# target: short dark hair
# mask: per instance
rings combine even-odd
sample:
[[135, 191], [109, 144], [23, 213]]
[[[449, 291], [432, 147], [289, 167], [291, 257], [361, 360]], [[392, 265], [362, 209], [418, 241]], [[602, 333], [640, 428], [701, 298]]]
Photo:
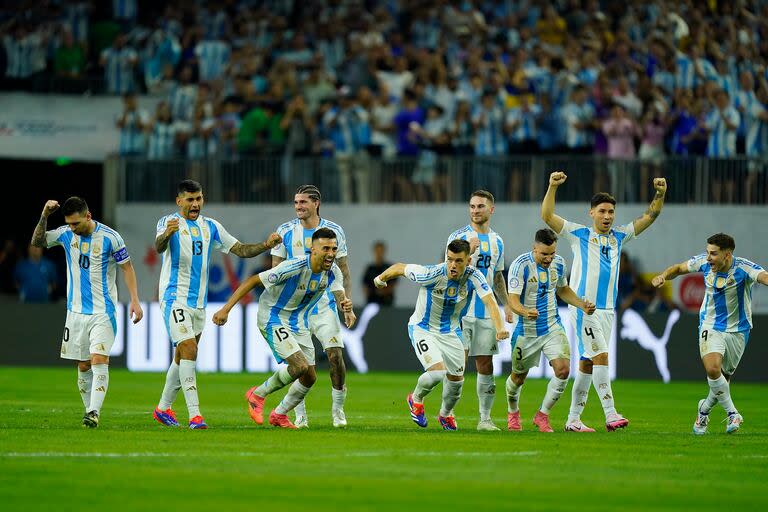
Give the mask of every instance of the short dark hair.
[[313, 233], [312, 240], [313, 242], [318, 239], [322, 238], [333, 239], [337, 239], [336, 233], [332, 229], [328, 228], [320, 228]]
[[616, 199], [611, 195], [605, 192], [598, 192], [592, 197], [591, 202], [591, 207], [593, 208], [598, 205], [604, 203], [609, 203], [615, 206], [616, 204]]
[[62, 214], [64, 217], [78, 213], [85, 215], [89, 209], [87, 204], [85, 200], [81, 198], [76, 196], [72, 196], [65, 201], [62, 207]]
[[383, 240], [375, 240], [372, 246], [373, 248], [380, 247], [380, 246], [386, 248], [386, 242]]
[[735, 248], [735, 242], [734, 238], [727, 234], [723, 233], [718, 233], [711, 236], [707, 239], [707, 243], [718, 247], [722, 250], [729, 250], [733, 251]]
[[180, 182], [177, 187], [177, 194], [179, 195], [186, 192], [189, 193], [198, 192], [202, 191], [202, 186], [199, 182], [192, 180], [188, 179]]
[[551, 245], [556, 242], [557, 242], [558, 238], [554, 231], [550, 229], [547, 228], [539, 230], [535, 233], [535, 242], [543, 244], [547, 246]]
[[481, 197], [487, 199], [494, 205], [495, 201], [493, 194], [491, 192], [484, 190], [477, 190], [473, 192], [472, 192], [470, 196], [470, 201], [472, 197]]
[[462, 252], [468, 255], [470, 254], [470, 244], [468, 241], [461, 239], [456, 239], [449, 243], [447, 250], [453, 253], [460, 253]]
[[[310, 184], [306, 184], [298, 187], [295, 193], [298, 194], [306, 194], [312, 199], [316, 201], [321, 201], [321, 194], [318, 187], [314, 185]], [[320, 209], [319, 205], [317, 211], [319, 216]]]

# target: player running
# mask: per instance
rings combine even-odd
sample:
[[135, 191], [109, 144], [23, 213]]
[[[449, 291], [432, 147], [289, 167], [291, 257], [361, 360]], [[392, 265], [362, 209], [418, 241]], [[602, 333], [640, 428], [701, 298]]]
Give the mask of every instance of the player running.
[[601, 192], [593, 196], [589, 213], [594, 225], [590, 227], [568, 221], [555, 214], [555, 196], [557, 188], [565, 182], [567, 177], [564, 172], [556, 171], [551, 174], [548, 188], [542, 204], [541, 216], [548, 226], [570, 243], [574, 258], [570, 285], [577, 295], [594, 304], [597, 308], [593, 315], [585, 316], [583, 311], [570, 305], [569, 309], [575, 324], [581, 359], [573, 387], [571, 407], [564, 430], [572, 432], [591, 432], [595, 431], [582, 423], [580, 416], [586, 404], [591, 380], [603, 406], [607, 431], [626, 427], [630, 422], [616, 411], [610, 382], [608, 349], [613, 326], [617, 292], [620, 254], [625, 244], [638, 236], [650, 226], [660, 214], [663, 207], [667, 186], [664, 178], [654, 178], [653, 183], [656, 193], [650, 205], [643, 215], [624, 226], [614, 227], [616, 201], [611, 195]]
[[509, 302], [511, 309], [519, 316], [512, 334], [512, 372], [506, 383], [508, 407], [508, 431], [522, 431], [518, 406], [520, 393], [530, 368], [538, 366], [543, 351], [555, 374], [550, 381], [543, 401], [533, 420], [533, 424], [542, 432], [553, 432], [549, 422], [549, 413], [566, 388], [570, 369], [570, 347], [559, 316], [556, 296], [590, 316], [595, 312], [595, 305], [579, 298], [567, 284], [567, 274], [565, 260], [556, 254], [557, 236], [549, 229], [543, 229], [536, 232], [532, 251], [519, 256], [511, 265], [508, 280]]
[[458, 430], [453, 410], [461, 395], [465, 360], [464, 346], [462, 342], [461, 320], [466, 313], [473, 294], [477, 294], [491, 315], [496, 340], [503, 340], [509, 336], [488, 283], [480, 271], [468, 265], [470, 256], [470, 243], [457, 238], [448, 244], [446, 262], [430, 266], [396, 263], [375, 278], [373, 283], [378, 287], [385, 287], [388, 280], [403, 276], [421, 285], [416, 306], [408, 324], [408, 330], [412, 345], [425, 371], [419, 378], [415, 390], [406, 396], [412, 420], [421, 427], [427, 426], [423, 400], [442, 380], [443, 384], [442, 402], [438, 420], [444, 430]]
[[[470, 224], [455, 231], [448, 237], [448, 243], [456, 239], [466, 240], [470, 242], [471, 255], [469, 264], [477, 269], [493, 287], [498, 302], [504, 306], [508, 321], [512, 322], [512, 312], [507, 305], [507, 293], [503, 275], [504, 267], [504, 243], [501, 237], [490, 228], [490, 219], [494, 212], [494, 197], [489, 191], [479, 190], [472, 193], [469, 203]], [[477, 430], [498, 431], [491, 418], [491, 411], [495, 397], [492, 357], [499, 352], [496, 334], [491, 317], [482, 300], [475, 294], [470, 300], [467, 313], [462, 320], [462, 339], [467, 356], [474, 356], [477, 373], [477, 393], [479, 404], [479, 417]]]
[[[310, 253], [313, 234], [319, 228], [330, 228], [336, 235], [338, 246], [336, 262], [342, 274], [346, 297], [351, 300], [351, 280], [349, 272], [347, 247], [345, 235], [341, 226], [319, 216], [321, 197], [319, 189], [313, 185], [303, 185], [298, 188], [294, 197], [294, 206], [296, 218], [279, 226], [277, 230], [284, 242], [271, 250], [273, 267], [288, 259]], [[347, 426], [344, 407], [347, 391], [345, 384], [346, 371], [343, 354], [344, 343], [341, 336], [341, 327], [334, 296], [328, 292], [325, 297], [321, 297], [310, 317], [309, 324], [311, 334], [318, 339], [327, 355], [332, 386], [332, 421], [334, 427], [343, 428]], [[302, 400], [295, 409], [297, 428], [305, 428], [309, 426], [305, 404]], [[254, 400], [250, 389], [245, 398], [252, 404]]]
[[266, 289], [259, 299], [257, 321], [260, 330], [278, 362], [286, 362], [288, 366], [280, 369], [262, 384], [249, 390], [249, 415], [259, 425], [263, 423], [263, 406], [267, 395], [292, 383], [288, 392], [280, 403], [269, 415], [269, 423], [274, 426], [293, 429], [297, 428], [286, 415], [302, 401], [316, 380], [314, 348], [310, 331], [311, 315], [314, 308], [329, 290], [334, 296], [335, 302], [343, 311], [347, 327], [352, 327], [355, 319], [351, 301], [344, 294], [340, 269], [334, 263], [338, 250], [336, 234], [331, 228], [319, 228], [312, 234], [310, 254], [287, 260], [272, 268], [251, 277], [238, 288], [223, 307], [213, 315], [213, 323], [223, 325], [227, 320], [228, 314], [235, 304], [256, 286], [262, 286]]
[[115, 266], [123, 270], [123, 277], [130, 294], [129, 315], [135, 324], [144, 316], [139, 301], [136, 275], [123, 239], [117, 232], [105, 225], [94, 220], [85, 201], [78, 197], [69, 197], [61, 208], [66, 225], [47, 232], [47, 217], [60, 208], [56, 200], [47, 201], [32, 237], [31, 244], [36, 247], [49, 248], [58, 245], [63, 247], [67, 263], [67, 313], [61, 348], [61, 358], [78, 361], [78, 386], [85, 409], [82, 425], [89, 428], [98, 428], [101, 409], [109, 386], [109, 354], [116, 337], [116, 316], [117, 295]]
[[730, 235], [719, 233], [707, 238], [706, 253], [695, 256], [687, 261], [672, 266], [652, 279], [653, 286], [662, 287], [665, 281], [692, 272], [703, 272], [706, 289], [705, 296], [700, 309], [699, 336], [700, 355], [707, 375], [709, 393], [707, 397], [699, 401], [697, 417], [693, 427], [694, 434], [702, 435], [707, 432], [710, 411], [718, 402], [727, 412], [726, 433], [733, 433], [740, 429], [743, 419], [731, 399], [729, 382], [738, 365], [746, 347], [752, 325], [751, 295], [754, 281], [768, 286], [768, 273], [760, 266], [748, 260], [733, 256], [735, 241]]
[[234, 254], [242, 258], [252, 258], [282, 242], [280, 236], [273, 232], [265, 242], [253, 244], [243, 244], [229, 234], [217, 220], [200, 215], [204, 202], [202, 187], [197, 181], [185, 180], [178, 184], [176, 201], [178, 212], [162, 217], [157, 224], [155, 247], [162, 257], [159, 292], [160, 303], [166, 327], [174, 347], [174, 357], [169, 368], [160, 401], [153, 414], [155, 420], [166, 426], [179, 426], [175, 414], [171, 407], [179, 390], [183, 391], [189, 414], [189, 428], [196, 429], [208, 428], [200, 412], [195, 369], [198, 347], [205, 322], [205, 308], [207, 304], [209, 263], [213, 249]]

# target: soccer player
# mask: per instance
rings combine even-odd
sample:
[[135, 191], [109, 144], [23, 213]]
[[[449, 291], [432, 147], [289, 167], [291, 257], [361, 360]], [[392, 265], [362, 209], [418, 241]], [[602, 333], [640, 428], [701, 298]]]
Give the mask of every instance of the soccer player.
[[[336, 254], [336, 262], [342, 274], [346, 298], [351, 299], [351, 280], [349, 271], [346, 238], [341, 226], [319, 216], [321, 194], [318, 188], [313, 185], [303, 185], [297, 189], [294, 198], [294, 206], [296, 218], [279, 226], [277, 230], [284, 242], [271, 251], [273, 268], [287, 259], [310, 253], [313, 234], [319, 228], [330, 228], [336, 235], [338, 250]], [[334, 427], [344, 428], [347, 424], [344, 408], [347, 391], [345, 384], [346, 371], [342, 349], [344, 345], [341, 335], [341, 327], [333, 294], [329, 293], [321, 298], [310, 316], [309, 323], [311, 334], [319, 340], [328, 357], [332, 387], [332, 421]], [[305, 404], [302, 400], [295, 409], [297, 428], [307, 428], [309, 424]], [[253, 389], [247, 393], [246, 398], [253, 407], [253, 401], [263, 397], [253, 398]]]
[[243, 258], [251, 258], [277, 245], [282, 239], [273, 232], [264, 243], [243, 244], [228, 233], [217, 220], [200, 215], [204, 202], [202, 187], [197, 181], [185, 180], [178, 184], [176, 201], [178, 212], [162, 217], [157, 224], [155, 249], [163, 255], [160, 279], [159, 297], [167, 330], [174, 347], [174, 358], [167, 373], [165, 384], [159, 403], [152, 415], [157, 421], [167, 426], [179, 426], [171, 406], [179, 390], [183, 391], [189, 414], [189, 427], [193, 429], [206, 429], [207, 425], [200, 413], [195, 370], [198, 344], [204, 327], [207, 298], [209, 264], [212, 250], [217, 249], [224, 253], [231, 253]]
[[[508, 308], [506, 286], [503, 275], [504, 267], [504, 244], [502, 238], [490, 228], [490, 219], [495, 210], [493, 194], [484, 190], [477, 190], [471, 194], [469, 204], [470, 224], [453, 232], [448, 239], [448, 244], [456, 239], [466, 240], [470, 242], [471, 255], [469, 264], [477, 269], [489, 283], [493, 283], [493, 289], [499, 303], [505, 306], [508, 322], [512, 321], [512, 311]], [[491, 411], [495, 397], [492, 357], [498, 353], [496, 334], [491, 317], [482, 300], [476, 294], [470, 299], [468, 311], [462, 320], [462, 339], [467, 356], [474, 356], [477, 373], [477, 392], [479, 403], [479, 415], [478, 430], [498, 431], [491, 418]]]
[[595, 431], [582, 423], [580, 416], [586, 404], [591, 381], [601, 401], [606, 419], [606, 428], [610, 431], [626, 427], [629, 422], [615, 410], [608, 365], [608, 347], [612, 331], [617, 292], [620, 254], [625, 244], [638, 236], [650, 226], [661, 213], [667, 186], [664, 178], [654, 178], [653, 183], [656, 193], [650, 205], [643, 215], [623, 226], [613, 227], [615, 215], [615, 199], [607, 193], [599, 192], [593, 196], [589, 212], [593, 225], [589, 227], [568, 221], [555, 214], [555, 197], [557, 188], [565, 182], [567, 177], [564, 172], [556, 171], [550, 175], [549, 186], [542, 204], [541, 216], [548, 226], [570, 243], [575, 258], [569, 284], [578, 296], [594, 304], [597, 308], [594, 314], [585, 316], [583, 311], [571, 305], [569, 309], [575, 322], [580, 356], [579, 370], [574, 379], [571, 407], [565, 430], [572, 432], [591, 432]]
[[512, 310], [519, 316], [512, 334], [512, 372], [506, 383], [508, 407], [508, 431], [522, 431], [518, 406], [521, 389], [530, 368], [538, 365], [543, 351], [555, 373], [549, 383], [545, 397], [533, 420], [533, 424], [542, 432], [553, 432], [549, 422], [549, 413], [566, 388], [570, 369], [570, 346], [559, 317], [556, 295], [567, 303], [589, 315], [594, 313], [595, 305], [579, 298], [567, 284], [567, 273], [564, 259], [556, 254], [557, 236], [549, 229], [543, 229], [536, 232], [532, 251], [519, 256], [511, 265], [508, 279], [509, 303]]
[[729, 382], [739, 363], [747, 344], [752, 326], [751, 295], [754, 281], [768, 286], [768, 273], [760, 266], [748, 260], [734, 256], [735, 242], [730, 235], [719, 233], [707, 238], [706, 253], [695, 256], [687, 261], [672, 266], [652, 279], [653, 286], [662, 287], [665, 281], [692, 272], [703, 272], [706, 289], [705, 297], [700, 309], [699, 338], [700, 355], [708, 378], [709, 392], [707, 397], [699, 401], [697, 418], [693, 426], [694, 434], [702, 435], [707, 432], [710, 411], [718, 402], [727, 412], [726, 433], [733, 433], [739, 429], [743, 421], [731, 398]]
[[462, 341], [461, 320], [466, 313], [473, 294], [477, 294], [492, 318], [496, 341], [509, 337], [490, 287], [480, 271], [469, 265], [470, 253], [470, 243], [465, 240], [457, 239], [448, 244], [446, 261], [441, 264], [429, 266], [395, 263], [373, 280], [377, 287], [385, 287], [389, 280], [402, 276], [421, 285], [416, 306], [408, 324], [408, 330], [412, 345], [425, 371], [419, 378], [415, 390], [406, 397], [412, 420], [421, 427], [427, 426], [423, 400], [439, 383], [443, 382], [442, 403], [438, 417], [438, 421], [444, 430], [458, 430], [453, 410], [461, 395], [465, 360], [464, 346]]
[[260, 295], [257, 322], [262, 334], [272, 350], [278, 362], [285, 362], [289, 365], [280, 369], [262, 384], [249, 390], [249, 415], [259, 425], [263, 423], [263, 406], [267, 395], [291, 384], [288, 392], [280, 403], [269, 415], [269, 423], [277, 427], [295, 429], [296, 425], [291, 422], [287, 415], [298, 403], [302, 402], [316, 380], [315, 365], [315, 354], [310, 329], [312, 311], [319, 301], [325, 297], [328, 290], [334, 295], [335, 301], [344, 312], [346, 326], [351, 327], [355, 320], [352, 303], [344, 294], [340, 268], [333, 263], [339, 250], [336, 234], [331, 228], [319, 228], [312, 234], [310, 254], [298, 256], [251, 277], [238, 288], [223, 307], [213, 315], [213, 321], [218, 325], [225, 324], [229, 312], [239, 300], [257, 286], [263, 286], [266, 290]]
[[116, 337], [116, 321], [115, 312], [117, 301], [116, 277], [115, 266], [123, 270], [123, 277], [130, 294], [129, 314], [134, 324], [141, 320], [143, 312], [139, 302], [136, 275], [123, 239], [116, 231], [94, 220], [85, 201], [78, 197], [69, 197], [61, 208], [66, 225], [46, 232], [48, 216], [60, 208], [56, 200], [47, 201], [32, 237], [31, 246], [48, 248], [58, 245], [64, 248], [67, 264], [67, 314], [61, 348], [61, 358], [78, 361], [78, 386], [85, 409], [85, 413], [82, 422], [85, 427], [96, 428], [99, 423], [99, 417], [109, 384], [109, 354]]

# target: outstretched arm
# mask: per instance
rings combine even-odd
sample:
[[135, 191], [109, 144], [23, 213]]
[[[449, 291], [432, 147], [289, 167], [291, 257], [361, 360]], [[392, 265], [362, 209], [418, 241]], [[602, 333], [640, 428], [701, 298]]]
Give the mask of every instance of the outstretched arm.
[[554, 171], [550, 176], [548, 188], [542, 203], [541, 212], [541, 217], [547, 225], [557, 233], [561, 232], [565, 222], [563, 218], [555, 214], [555, 196], [557, 188], [565, 182], [567, 178], [566, 173], [559, 171]]
[[[683, 262], [671, 266], [666, 269], [660, 274], [654, 277], [652, 280], [652, 285], [658, 288], [662, 287], [666, 280], [671, 280], [678, 276], [690, 273], [687, 262]], [[767, 274], [764, 271], [763, 274]]]
[[768, 286], [768, 271], [762, 271], [759, 275], [758, 273], [757, 281], [761, 284]]
[[382, 288], [387, 286], [387, 281], [391, 280], [395, 278], [404, 276], [406, 264], [402, 263], [395, 263], [383, 272], [374, 278], [374, 283], [377, 288]]
[[638, 235], [648, 228], [659, 216], [663, 207], [667, 186], [665, 178], [655, 178], [653, 181], [653, 185], [656, 191], [656, 193], [648, 208], [641, 217], [634, 220], [634, 227], [635, 235]]
[[230, 252], [241, 258], [249, 258], [254, 257], [268, 250], [273, 248], [282, 242], [282, 239], [280, 235], [272, 232], [266, 241], [253, 244], [245, 244], [238, 242], [231, 248]]
[[220, 310], [215, 313], [212, 319], [215, 324], [220, 326], [225, 324], [227, 320], [228, 314], [235, 305], [248, 293], [257, 286], [262, 286], [262, 283], [258, 274], [255, 274], [241, 284]]
[[578, 308], [590, 315], [595, 312], [596, 306], [587, 300], [583, 300], [567, 285], [556, 290], [556, 294], [564, 301], [568, 304]]
[[135, 270], [131, 262], [129, 260], [128, 262], [118, 265], [123, 272], [123, 277], [130, 294], [129, 316], [132, 320], [134, 324], [138, 323], [143, 317], [143, 311], [140, 304], [138, 292], [137, 280]]
[[45, 248], [47, 247], [45, 234], [47, 229], [47, 220], [48, 216], [59, 208], [59, 203], [54, 200], [48, 200], [45, 205], [38, 223], [33, 233], [31, 241], [31, 245], [41, 248]]

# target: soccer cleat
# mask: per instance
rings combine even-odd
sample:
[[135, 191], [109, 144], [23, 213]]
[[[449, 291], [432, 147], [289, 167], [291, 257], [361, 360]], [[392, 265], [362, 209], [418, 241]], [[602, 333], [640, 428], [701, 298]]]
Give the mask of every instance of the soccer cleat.
[[726, 433], [730, 434], [738, 431], [743, 421], [743, 417], [737, 412], [729, 414], [727, 418], [727, 422]]
[[606, 419], [606, 427], [607, 431], [615, 431], [619, 429], [627, 427], [629, 423], [627, 419], [626, 419], [618, 413], [610, 414]]
[[520, 414], [518, 410], [514, 412], [508, 413], [508, 420], [507, 427], [508, 431], [522, 431], [522, 427], [520, 421]]
[[549, 422], [549, 415], [544, 413], [538, 410], [533, 420], [533, 424], [538, 427], [539, 432], [554, 432]]
[[199, 415], [194, 417], [189, 420], [189, 429], [208, 429], [208, 426], [201, 415]]
[[693, 433], [697, 435], [703, 435], [707, 433], [707, 429], [709, 421], [709, 415], [701, 413], [701, 408], [706, 399], [699, 400], [697, 411], [697, 417], [695, 422], [693, 426]]
[[261, 425], [263, 424], [263, 409], [265, 400], [266, 399], [255, 394], [256, 386], [254, 386], [247, 391], [245, 397], [248, 402], [249, 410], [249, 415], [256, 424]]
[[153, 416], [156, 421], [166, 426], [176, 427], [180, 426], [176, 418], [175, 412], [170, 408], [164, 411], [156, 407], [153, 413]]
[[564, 431], [569, 432], [579, 432], [583, 433], [588, 432], [595, 432], [595, 429], [591, 428], [587, 426], [579, 419], [574, 421], [569, 421], [565, 424]]
[[500, 431], [500, 429], [495, 425], [491, 419], [481, 420], [478, 422], [477, 429], [479, 431]]
[[339, 410], [332, 411], [333, 426], [336, 428], [346, 428], [347, 422], [345, 414], [342, 409], [337, 409]]
[[452, 431], [457, 431], [458, 429], [454, 416], [450, 416], [444, 417], [438, 415], [438, 423], [442, 426], [443, 430]]
[[297, 416], [294, 422], [294, 426], [295, 425], [297, 429], [307, 429], [309, 428], [308, 417], [306, 416]]
[[412, 420], [419, 426], [426, 429], [428, 422], [424, 410], [424, 404], [415, 403], [413, 399], [413, 394], [409, 393], [407, 397], [407, 403], [409, 407]]
[[84, 427], [91, 428], [97, 428], [99, 423], [99, 415], [95, 410], [86, 413], [83, 418], [82, 423]]
[[269, 416], [269, 423], [274, 426], [283, 428], [292, 429], [297, 429], [296, 425], [292, 423], [286, 414], [279, 414], [274, 410], [272, 410]]

